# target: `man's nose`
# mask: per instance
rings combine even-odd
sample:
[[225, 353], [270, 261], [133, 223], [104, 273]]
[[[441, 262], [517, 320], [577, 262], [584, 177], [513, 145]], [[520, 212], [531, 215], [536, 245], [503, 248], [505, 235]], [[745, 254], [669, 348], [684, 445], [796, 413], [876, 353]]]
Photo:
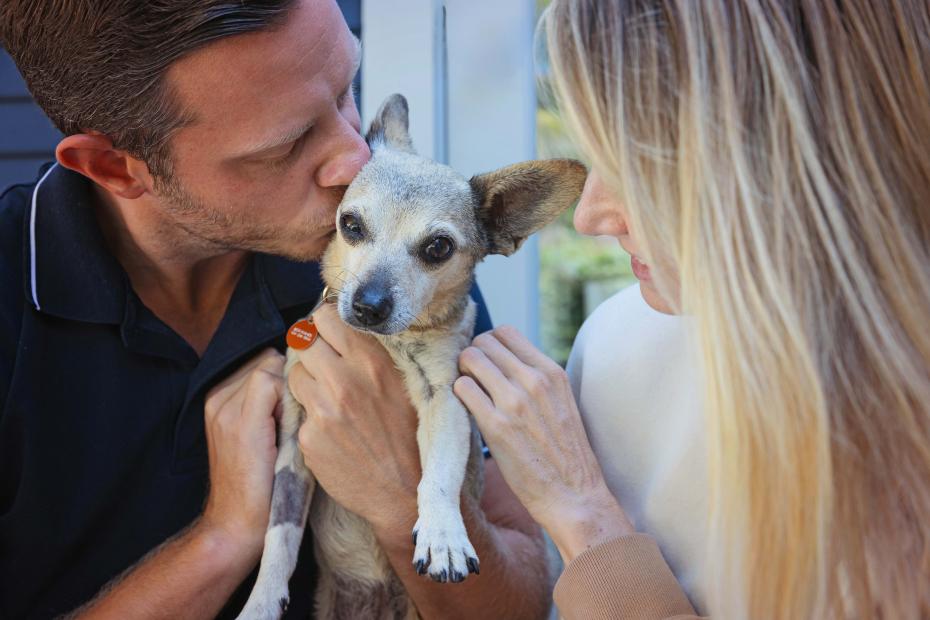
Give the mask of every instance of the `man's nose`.
[[578, 232], [589, 235], [608, 235], [617, 237], [629, 234], [629, 227], [620, 201], [610, 193], [596, 172], [592, 171], [586, 180], [584, 188], [574, 214], [573, 223]]
[[315, 180], [318, 186], [326, 188], [343, 187], [348, 186], [360, 170], [370, 158], [370, 152], [366, 141], [346, 122], [337, 144], [334, 148], [334, 154], [317, 169]]

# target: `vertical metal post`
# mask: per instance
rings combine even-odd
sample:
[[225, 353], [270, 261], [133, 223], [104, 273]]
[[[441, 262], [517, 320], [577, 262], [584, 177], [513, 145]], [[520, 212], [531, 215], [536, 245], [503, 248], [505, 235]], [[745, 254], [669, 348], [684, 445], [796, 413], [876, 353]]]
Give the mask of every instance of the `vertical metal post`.
[[[416, 148], [424, 155], [448, 163], [467, 176], [535, 157], [536, 94], [533, 67], [533, 34], [535, 22], [535, 1], [528, 0], [362, 0], [363, 67], [362, 104], [363, 119], [366, 125], [384, 97], [396, 91], [407, 96], [411, 109], [411, 132]], [[511, 323], [538, 344], [538, 246], [532, 238], [512, 258], [490, 257], [479, 267], [478, 278], [495, 324]]]

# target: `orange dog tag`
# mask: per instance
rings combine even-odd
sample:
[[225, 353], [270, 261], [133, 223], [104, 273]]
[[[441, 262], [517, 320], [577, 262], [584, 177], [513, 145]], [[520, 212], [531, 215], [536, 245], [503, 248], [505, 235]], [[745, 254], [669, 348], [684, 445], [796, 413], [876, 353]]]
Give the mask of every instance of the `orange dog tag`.
[[304, 350], [310, 347], [318, 336], [318, 331], [314, 323], [308, 319], [301, 319], [292, 325], [287, 333], [286, 340], [288, 347], [298, 350]]

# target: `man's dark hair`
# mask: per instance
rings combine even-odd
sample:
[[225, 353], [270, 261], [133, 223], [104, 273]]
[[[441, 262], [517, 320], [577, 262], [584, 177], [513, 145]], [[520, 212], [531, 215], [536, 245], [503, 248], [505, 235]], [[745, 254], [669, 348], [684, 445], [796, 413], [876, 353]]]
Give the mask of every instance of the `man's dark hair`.
[[154, 176], [166, 179], [170, 174], [169, 137], [187, 121], [164, 79], [169, 66], [184, 55], [220, 38], [276, 27], [297, 0], [0, 0], [0, 44], [10, 53], [37, 102], [65, 136], [92, 130], [106, 134], [117, 147], [146, 162]]

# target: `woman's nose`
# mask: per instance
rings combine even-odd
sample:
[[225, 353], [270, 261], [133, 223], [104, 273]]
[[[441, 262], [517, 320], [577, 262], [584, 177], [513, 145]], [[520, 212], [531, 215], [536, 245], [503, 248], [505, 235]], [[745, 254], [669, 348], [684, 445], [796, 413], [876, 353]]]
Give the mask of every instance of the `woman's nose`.
[[621, 203], [609, 192], [596, 172], [592, 171], [588, 176], [580, 199], [574, 214], [574, 226], [579, 233], [590, 235], [606, 235], [617, 237], [629, 234], [629, 230], [625, 214]]

